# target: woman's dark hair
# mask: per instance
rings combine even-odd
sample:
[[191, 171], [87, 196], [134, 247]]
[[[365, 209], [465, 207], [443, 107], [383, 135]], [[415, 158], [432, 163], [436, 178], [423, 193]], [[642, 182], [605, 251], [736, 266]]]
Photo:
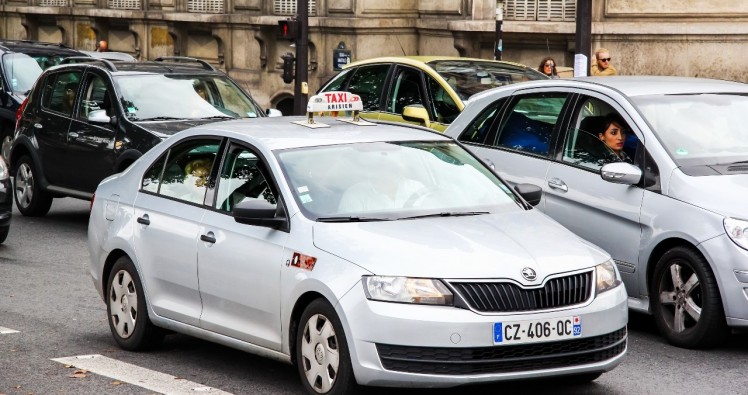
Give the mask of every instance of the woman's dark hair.
[[539, 71], [544, 74], [544, 66], [547, 61], [552, 61], [554, 66], [552, 67], [551, 76], [556, 75], [557, 75], [556, 67], [556, 63], [554, 59], [552, 57], [548, 56], [548, 57], [543, 58], [539, 65], [538, 70]]

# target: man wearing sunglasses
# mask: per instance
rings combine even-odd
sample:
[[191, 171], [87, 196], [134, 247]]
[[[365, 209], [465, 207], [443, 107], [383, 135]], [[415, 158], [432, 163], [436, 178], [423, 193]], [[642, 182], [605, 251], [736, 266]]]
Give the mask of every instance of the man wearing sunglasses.
[[611, 58], [609, 53], [607, 49], [603, 48], [599, 48], [595, 53], [596, 60], [596, 64], [592, 65], [590, 70], [592, 76], [610, 76], [618, 74], [616, 70], [611, 63]]

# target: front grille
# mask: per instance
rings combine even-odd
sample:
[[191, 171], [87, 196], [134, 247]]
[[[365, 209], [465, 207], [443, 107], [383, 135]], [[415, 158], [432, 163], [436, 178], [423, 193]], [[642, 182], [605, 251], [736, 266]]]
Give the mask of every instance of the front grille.
[[568, 306], [582, 303], [590, 298], [592, 290], [592, 271], [551, 279], [541, 288], [526, 289], [514, 283], [502, 282], [449, 282], [463, 298], [471, 308], [481, 312], [515, 312], [548, 309]]
[[627, 332], [625, 327], [617, 331], [604, 335], [594, 337], [553, 342], [520, 345], [473, 348], [434, 348], [401, 346], [380, 344], [376, 345], [383, 367], [388, 370], [412, 373], [448, 375], [494, 374], [570, 367], [609, 360], [623, 353], [626, 348]]

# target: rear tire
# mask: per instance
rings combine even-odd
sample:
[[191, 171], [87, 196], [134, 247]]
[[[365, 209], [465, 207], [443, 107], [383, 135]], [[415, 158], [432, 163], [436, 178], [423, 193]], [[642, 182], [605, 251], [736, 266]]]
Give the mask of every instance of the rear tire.
[[154, 326], [148, 317], [147, 303], [140, 279], [136, 269], [129, 257], [123, 256], [116, 261], [109, 275], [107, 286], [106, 301], [109, 326], [115, 340], [122, 349], [133, 351], [144, 350], [152, 348], [159, 344], [164, 336], [164, 331]]
[[656, 264], [653, 275], [651, 295], [653, 315], [659, 330], [672, 345], [687, 348], [704, 348], [716, 345], [723, 341], [729, 333], [717, 281], [704, 257], [692, 249], [681, 246], [672, 249], [665, 253]]
[[36, 176], [36, 168], [32, 160], [28, 155], [24, 155], [19, 160], [16, 167], [16, 172], [14, 180], [14, 197], [17, 208], [24, 216], [43, 216], [47, 214], [52, 204], [52, 196], [47, 192], [41, 189]]
[[11, 226], [6, 226], [8, 227], [0, 228], [0, 244], [1, 244], [6, 240], [9, 233], [10, 227]]

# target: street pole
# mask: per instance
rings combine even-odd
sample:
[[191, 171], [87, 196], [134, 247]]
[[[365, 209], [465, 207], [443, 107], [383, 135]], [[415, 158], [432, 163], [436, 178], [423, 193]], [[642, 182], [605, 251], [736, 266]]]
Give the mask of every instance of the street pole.
[[576, 26], [575, 47], [574, 76], [588, 76], [590, 71], [590, 64], [589, 57], [591, 53], [591, 26], [592, 0], [577, 0]]
[[502, 40], [502, 34], [503, 12], [503, 0], [496, 0], [496, 12], [495, 37], [494, 56], [494, 60], [502, 60], [503, 45]]
[[308, 0], [297, 0], [297, 11], [299, 26], [299, 30], [298, 39], [295, 46], [296, 50], [295, 80], [294, 95], [294, 115], [304, 115], [306, 111], [306, 107], [308, 99], [308, 23], [309, 16], [308, 13]]

